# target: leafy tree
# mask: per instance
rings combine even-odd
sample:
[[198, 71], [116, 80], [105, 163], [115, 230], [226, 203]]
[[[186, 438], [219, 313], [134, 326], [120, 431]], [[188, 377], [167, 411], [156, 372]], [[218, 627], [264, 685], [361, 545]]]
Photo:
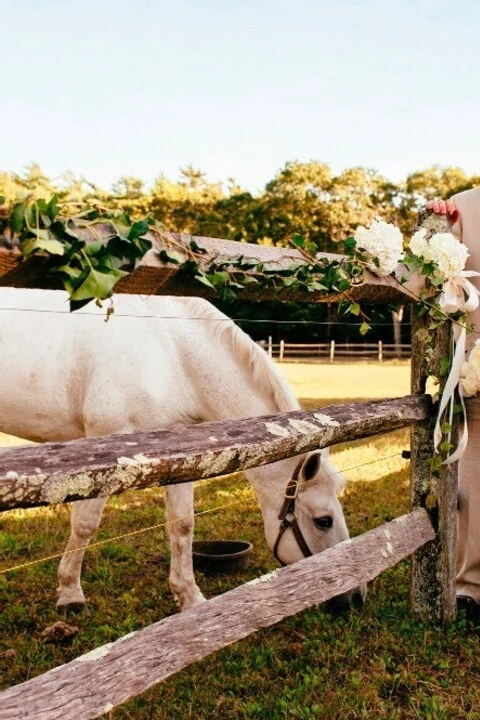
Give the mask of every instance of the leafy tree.
[[32, 163], [27, 166], [22, 174], [13, 174], [12, 178], [19, 189], [19, 195], [29, 196], [30, 195], [39, 198], [52, 196], [55, 192], [55, 187], [51, 180], [45, 175], [37, 163]]
[[319, 249], [332, 249], [329, 233], [328, 213], [329, 193], [332, 177], [329, 165], [312, 161], [307, 163], [295, 161], [287, 162], [283, 169], [267, 184], [262, 199], [263, 238], [268, 239], [275, 245], [287, 245], [294, 234], [301, 234], [308, 240], [316, 243]]

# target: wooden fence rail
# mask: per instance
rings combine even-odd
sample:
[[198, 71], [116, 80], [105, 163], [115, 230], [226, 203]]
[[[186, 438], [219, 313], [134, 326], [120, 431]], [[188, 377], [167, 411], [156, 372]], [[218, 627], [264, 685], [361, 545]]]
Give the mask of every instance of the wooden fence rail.
[[[276, 270], [288, 268], [293, 262], [307, 264], [305, 258], [299, 250], [239, 242], [214, 238], [182, 235], [177, 233], [159, 233], [148, 231], [145, 236], [152, 242], [152, 248], [144, 256], [133, 273], [119, 281], [115, 286], [116, 293], [198, 296], [209, 298], [217, 297], [215, 291], [181, 273], [178, 265], [162, 263], [159, 258], [159, 252], [173, 247], [187, 251], [192, 240], [204, 251], [204, 261], [200, 255], [198, 264], [207, 266], [213, 257], [222, 262], [240, 256], [263, 264], [265, 268]], [[400, 266], [395, 276], [379, 277], [367, 271], [364, 283], [349, 288], [348, 297], [360, 302], [404, 303], [415, 302], [424, 280], [413, 274], [407, 283], [402, 284], [400, 280], [406, 269]], [[34, 256], [22, 261], [19, 251], [0, 248], [0, 286], [59, 289], [45, 273], [45, 258]], [[262, 287], [252, 283], [239, 292], [239, 298], [254, 301], [275, 299], [287, 302], [338, 302], [339, 294], [327, 296], [321, 291], [306, 292], [287, 286], [279, 294], [275, 288]], [[112, 233], [109, 225], [96, 224], [93, 231], [86, 228], [79, 230], [87, 239], [98, 241], [99, 237], [108, 238]], [[338, 260], [344, 256], [319, 252], [319, 256]], [[253, 268], [249, 274], [255, 279], [257, 271]]]
[[425, 510], [417, 510], [326, 551], [256, 579], [196, 607], [165, 619], [97, 649], [49, 672], [5, 691], [1, 697], [0, 720], [91, 720], [104, 714], [192, 663], [205, 657], [213, 652], [296, 613], [369, 581], [434, 538], [435, 534]]
[[283, 414], [229, 421], [203, 423], [189, 428], [175, 428], [153, 432], [80, 439], [75, 441], [16, 447], [0, 452], [0, 510], [51, 504], [115, 494], [134, 488], [139, 489], [156, 484], [167, 485], [207, 478], [273, 462], [304, 452], [404, 427], [428, 418], [431, 413], [431, 399], [426, 394], [401, 398], [331, 406], [307, 412], [295, 411]]

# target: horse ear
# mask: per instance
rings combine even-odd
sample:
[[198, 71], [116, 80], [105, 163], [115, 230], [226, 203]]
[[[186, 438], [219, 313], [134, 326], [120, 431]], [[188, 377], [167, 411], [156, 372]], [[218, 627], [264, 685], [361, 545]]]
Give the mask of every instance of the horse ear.
[[314, 479], [318, 473], [320, 469], [321, 461], [321, 451], [317, 450], [310, 453], [305, 460], [301, 468], [301, 476], [304, 481], [308, 482]]

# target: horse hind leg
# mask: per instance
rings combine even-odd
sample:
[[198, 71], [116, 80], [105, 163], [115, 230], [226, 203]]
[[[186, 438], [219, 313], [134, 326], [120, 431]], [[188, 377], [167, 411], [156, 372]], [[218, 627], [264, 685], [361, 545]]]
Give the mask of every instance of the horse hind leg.
[[83, 558], [86, 549], [94, 533], [98, 529], [107, 498], [92, 499], [74, 502], [71, 514], [71, 534], [65, 551], [59, 565], [58, 574], [59, 584], [57, 590], [57, 609], [71, 609], [81, 607], [85, 604], [85, 597], [82, 590], [80, 578]]
[[167, 527], [170, 540], [171, 557], [170, 562], [170, 575], [169, 580], [171, 589], [177, 602], [182, 610], [192, 607], [206, 600], [196, 584], [193, 570], [192, 549], [194, 522], [194, 505], [193, 501], [194, 489], [192, 483], [166, 487], [165, 492], [165, 500], [167, 515]]

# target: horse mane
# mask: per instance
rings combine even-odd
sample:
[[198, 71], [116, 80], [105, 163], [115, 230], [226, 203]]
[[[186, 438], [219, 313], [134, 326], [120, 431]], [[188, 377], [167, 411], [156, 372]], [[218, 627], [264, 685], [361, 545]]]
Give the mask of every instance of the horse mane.
[[214, 320], [208, 331], [211, 336], [219, 338], [231, 351], [239, 365], [247, 370], [255, 388], [261, 388], [263, 393], [267, 388], [275, 409], [279, 412], [285, 412], [301, 408], [298, 401], [288, 384], [266, 352], [229, 318], [203, 298], [188, 298], [190, 307], [189, 311], [197, 317]]

